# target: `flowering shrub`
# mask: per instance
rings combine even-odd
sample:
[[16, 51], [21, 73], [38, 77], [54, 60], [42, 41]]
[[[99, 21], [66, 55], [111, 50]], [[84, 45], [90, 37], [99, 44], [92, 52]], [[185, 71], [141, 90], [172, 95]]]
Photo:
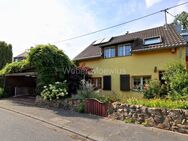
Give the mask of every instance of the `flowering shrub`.
[[66, 82], [64, 80], [63, 84], [62, 82], [55, 82], [55, 83], [54, 85], [50, 84], [48, 86], [44, 86], [44, 89], [41, 93], [41, 97], [45, 100], [51, 100], [49, 101], [56, 100], [62, 98], [67, 95], [68, 95]]
[[146, 85], [144, 88], [144, 98], [150, 99], [153, 98], [160, 97], [160, 90], [161, 84], [160, 86], [160, 81], [156, 80], [152, 80], [147, 84]]
[[188, 73], [185, 66], [183, 64], [176, 62], [168, 65], [168, 69], [164, 72], [163, 77], [163, 78], [165, 81], [168, 92], [168, 97], [174, 100], [183, 99], [187, 99], [188, 97]]

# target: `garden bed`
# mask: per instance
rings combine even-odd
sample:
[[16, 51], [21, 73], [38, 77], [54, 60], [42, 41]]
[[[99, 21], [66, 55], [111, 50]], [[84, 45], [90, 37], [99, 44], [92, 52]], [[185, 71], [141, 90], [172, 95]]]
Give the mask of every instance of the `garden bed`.
[[144, 106], [138, 105], [122, 104], [118, 102], [113, 102], [110, 111], [109, 118], [125, 121], [127, 123], [136, 123], [141, 124], [147, 126], [155, 127], [168, 130], [179, 132], [183, 133], [188, 134], [188, 110], [176, 109], [155, 108], [151, 108]]
[[133, 99], [129, 99], [125, 102], [128, 104], [135, 105], [142, 105], [148, 107], [156, 107], [160, 108], [175, 109], [188, 109], [188, 101], [186, 100], [179, 100], [163, 99], [137, 99], [131, 98]]

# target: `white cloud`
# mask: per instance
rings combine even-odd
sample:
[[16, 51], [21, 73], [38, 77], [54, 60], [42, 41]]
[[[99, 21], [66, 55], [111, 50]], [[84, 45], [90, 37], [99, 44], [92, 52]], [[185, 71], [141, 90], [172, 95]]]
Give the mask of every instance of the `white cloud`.
[[163, 0], [145, 0], [146, 5], [148, 8], [153, 6], [153, 5], [158, 3], [162, 1]]
[[[13, 0], [0, 0], [0, 15], [1, 19], [0, 26], [0, 39], [12, 44], [13, 46], [14, 55], [16, 55], [36, 44], [43, 43], [51, 43], [69, 38], [75, 36], [97, 30], [106, 26], [116, 24], [130, 19], [135, 16], [134, 13], [139, 13], [140, 8], [142, 12], [142, 3], [138, 3], [135, 1], [131, 1], [128, 3], [121, 4], [120, 8], [116, 12], [115, 16], [111, 19], [105, 19], [105, 17], [96, 17], [97, 15], [93, 9], [87, 5], [89, 3], [83, 1], [65, 0]], [[159, 20], [153, 23], [153, 18], [149, 19], [145, 19], [142, 21], [137, 21], [137, 22], [128, 24], [119, 28], [114, 28], [114, 29], [83, 38], [81, 38], [62, 43], [62, 42], [56, 44], [59, 48], [64, 50], [67, 55], [72, 58], [82, 51], [86, 47], [94, 40], [100, 38], [117, 35], [121, 33], [125, 33], [127, 31], [131, 32], [159, 25], [161, 25], [162, 18]], [[152, 1], [146, 0], [147, 5], [151, 6], [161, 0], [156, 0]], [[97, 2], [93, 0], [93, 3]], [[137, 12], [135, 12], [135, 8]], [[109, 25], [109, 21], [111, 22]]]
[[[96, 29], [95, 19], [91, 12], [87, 10], [84, 6], [84, 4], [76, 4], [76, 1], [74, 5], [68, 0], [61, 1], [55, 0], [14, 0], [16, 1], [8, 0], [0, 0], [0, 15], [1, 19], [4, 19], [0, 23], [0, 40], [4, 40], [7, 42], [12, 43], [13, 49], [15, 55], [20, 53], [26, 49], [36, 44], [43, 43], [52, 43], [59, 40], [63, 40], [70, 37], [92, 31]], [[60, 48], [62, 48], [71, 58], [77, 54], [74, 53], [78, 50], [77, 48], [81, 46], [81, 42], [73, 43], [57, 44]], [[79, 5], [83, 5], [80, 8]], [[75, 46], [71, 45], [74, 44]]]

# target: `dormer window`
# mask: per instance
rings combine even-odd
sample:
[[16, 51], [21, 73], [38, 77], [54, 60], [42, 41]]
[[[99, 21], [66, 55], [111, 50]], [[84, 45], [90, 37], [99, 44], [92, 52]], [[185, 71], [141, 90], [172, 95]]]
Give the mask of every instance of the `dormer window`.
[[115, 57], [115, 48], [113, 47], [108, 47], [110, 48], [105, 48], [104, 51], [104, 58], [110, 58]]
[[157, 44], [162, 42], [162, 40], [160, 36], [158, 36], [156, 37], [148, 38], [144, 39], [144, 45], [150, 45]]
[[123, 45], [119, 45], [118, 48], [118, 56], [130, 56], [131, 54], [131, 45], [129, 44], [125, 44]]

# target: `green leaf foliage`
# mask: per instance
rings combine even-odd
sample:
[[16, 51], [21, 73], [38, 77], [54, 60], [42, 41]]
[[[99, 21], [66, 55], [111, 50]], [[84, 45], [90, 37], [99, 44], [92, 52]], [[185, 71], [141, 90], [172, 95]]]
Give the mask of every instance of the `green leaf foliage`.
[[2, 69], [7, 63], [11, 63], [12, 61], [12, 45], [10, 44], [5, 43], [7, 42], [1, 41], [0, 42], [0, 58], [1, 56], [0, 63], [0, 69]]
[[137, 99], [131, 98], [133, 99], [128, 99], [127, 102], [129, 104], [138, 105], [142, 105], [148, 107], [162, 108], [175, 109], [188, 109], [188, 101], [184, 100], [179, 100], [163, 99], [148, 99], [150, 100], [146, 99]]
[[65, 80], [69, 70], [73, 65], [68, 56], [64, 54], [64, 52], [60, 50], [54, 45], [53, 45], [47, 44], [49, 45], [38, 45], [30, 50], [28, 58], [28, 61], [32, 64], [30, 65], [35, 66], [37, 73], [38, 71], [37, 82], [37, 89], [39, 94], [43, 89], [43, 86], [50, 84], [53, 84], [58, 81], [61, 82], [62, 82]]
[[25, 69], [29, 68], [30, 66], [29, 62], [26, 60], [22, 60], [24, 61], [14, 62], [10, 63], [5, 66], [1, 71], [0, 69], [0, 75], [4, 75], [7, 74], [20, 72]]
[[82, 102], [76, 107], [76, 111], [80, 113], [84, 113], [85, 111], [85, 104], [86, 103]]
[[169, 64], [168, 68], [164, 73], [163, 79], [165, 80], [168, 91], [168, 94], [170, 98], [175, 99], [179, 99], [183, 98], [183, 99], [188, 97], [188, 74], [184, 65], [180, 63], [176, 63], [178, 62]]
[[182, 28], [188, 28], [188, 13], [184, 11], [182, 13], [177, 15], [174, 21], [176, 24], [179, 20], [180, 24], [184, 27]]
[[148, 86], [145, 88], [144, 93], [144, 98], [150, 99], [151, 98], [160, 97], [160, 81], [156, 80], [151, 80], [150, 82], [149, 80]]

